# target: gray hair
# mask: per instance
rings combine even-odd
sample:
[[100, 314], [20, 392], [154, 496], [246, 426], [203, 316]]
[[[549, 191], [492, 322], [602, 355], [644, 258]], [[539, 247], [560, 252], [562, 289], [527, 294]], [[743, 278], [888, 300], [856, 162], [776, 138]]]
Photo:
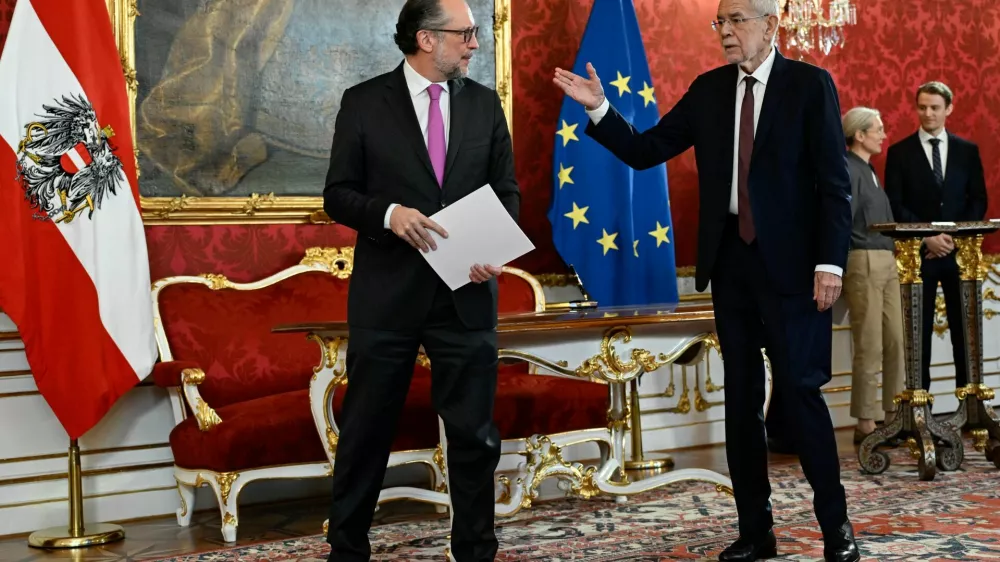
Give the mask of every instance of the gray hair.
[[849, 147], [854, 142], [856, 133], [860, 131], [865, 131], [870, 128], [875, 124], [875, 120], [880, 117], [880, 111], [871, 108], [859, 106], [851, 109], [842, 117], [842, 124], [846, 143]]
[[[750, 6], [755, 13], [760, 16], [768, 16], [773, 15], [779, 17], [781, 16], [780, 11], [779, 0], [750, 0]], [[772, 46], [776, 45], [778, 34], [776, 29], [770, 41]]]
[[751, 8], [759, 15], [774, 15], [778, 16], [780, 11], [779, 0], [750, 0]]

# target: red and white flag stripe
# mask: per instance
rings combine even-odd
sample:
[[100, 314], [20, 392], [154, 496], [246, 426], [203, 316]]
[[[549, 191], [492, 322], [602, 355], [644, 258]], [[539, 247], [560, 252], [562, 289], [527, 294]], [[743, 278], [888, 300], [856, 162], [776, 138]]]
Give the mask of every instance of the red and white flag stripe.
[[[72, 439], [80, 436], [100, 420], [119, 397], [148, 375], [157, 357], [153, 329], [148, 256], [140, 212], [126, 88], [105, 0], [18, 0], [0, 62], [0, 170], [0, 306], [13, 320], [21, 333], [37, 386]], [[44, 105], [54, 105], [65, 96], [81, 96], [93, 105], [98, 129], [109, 126], [115, 131], [110, 143], [122, 163], [125, 178], [101, 199], [79, 213], [70, 221], [39, 220], [40, 209], [31, 209], [22, 184], [15, 179], [17, 154], [29, 124], [38, 121]], [[67, 158], [78, 170], [89, 164], [81, 153]]]

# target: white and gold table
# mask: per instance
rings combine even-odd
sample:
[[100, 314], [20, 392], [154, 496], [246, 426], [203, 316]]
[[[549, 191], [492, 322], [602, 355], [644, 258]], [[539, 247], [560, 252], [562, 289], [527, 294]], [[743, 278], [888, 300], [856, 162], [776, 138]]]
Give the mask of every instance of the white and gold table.
[[[499, 355], [502, 362], [527, 362], [531, 367], [527, 376], [557, 376], [609, 386], [608, 427], [564, 433], [503, 440], [502, 454], [521, 454], [525, 458], [513, 477], [498, 475], [496, 482], [496, 515], [511, 516], [537, 499], [541, 481], [557, 477], [562, 491], [588, 499], [603, 492], [625, 502], [627, 496], [683, 481], [703, 481], [713, 484], [718, 492], [732, 494], [732, 481], [721, 473], [699, 468], [682, 468], [631, 481], [624, 470], [624, 441], [631, 413], [626, 387], [644, 374], [701, 354], [709, 341], [713, 341], [714, 317], [710, 304], [692, 302], [638, 307], [620, 307], [502, 315], [497, 323]], [[322, 322], [279, 326], [274, 332], [303, 334], [319, 342], [326, 352], [312, 384], [313, 412], [321, 438], [328, 444], [333, 430], [331, 389], [344, 383], [348, 340], [347, 322]], [[596, 467], [563, 460], [562, 448], [585, 442], [597, 442], [604, 454]], [[407, 497], [444, 506], [451, 505], [446, 492], [413, 488], [385, 490], [379, 501]], [[443, 430], [436, 463], [446, 479], [447, 444]], [[414, 458], [408, 462], [429, 462]]]

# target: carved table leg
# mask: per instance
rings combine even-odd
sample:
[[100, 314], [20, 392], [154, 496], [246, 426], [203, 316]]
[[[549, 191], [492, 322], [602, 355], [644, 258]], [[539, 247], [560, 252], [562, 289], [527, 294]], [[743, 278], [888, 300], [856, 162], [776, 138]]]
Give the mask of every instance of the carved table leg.
[[966, 386], [955, 390], [960, 405], [954, 416], [947, 421], [960, 430], [971, 430], [976, 440], [976, 449], [985, 453], [986, 458], [1000, 468], [1000, 423], [997, 415], [987, 402], [994, 398], [994, 391], [983, 383], [982, 369], [983, 363], [983, 303], [982, 286], [987, 274], [988, 268], [981, 251], [983, 235], [954, 238], [958, 251], [956, 257], [960, 271], [962, 304], [965, 314], [965, 320], [962, 327], [966, 342], [966, 364], [969, 380]]
[[[624, 470], [624, 439], [629, 417], [629, 405], [626, 398], [625, 383], [621, 382], [609, 382], [610, 403], [608, 414], [608, 427], [611, 433], [612, 448], [611, 449], [612, 465], [618, 469], [618, 474], [622, 483], [626, 483], [630, 480]], [[620, 503], [627, 499], [623, 496], [619, 496], [615, 499]], [[616, 473], [612, 472], [608, 478], [614, 478]]]
[[883, 452], [875, 450], [878, 446], [897, 436], [905, 438], [918, 462], [918, 469], [921, 480], [933, 480], [937, 467], [947, 470], [956, 470], [963, 460], [963, 445], [960, 433], [952, 426], [934, 420], [929, 409], [933, 399], [921, 386], [921, 350], [923, 343], [921, 338], [923, 287], [920, 275], [920, 239], [897, 240], [895, 242], [900, 281], [904, 332], [905, 336], [904, 347], [906, 381], [905, 390], [893, 400], [900, 406], [893, 422], [875, 430], [860, 445], [858, 455], [860, 465], [865, 472], [876, 474], [884, 472], [889, 467], [889, 459]]

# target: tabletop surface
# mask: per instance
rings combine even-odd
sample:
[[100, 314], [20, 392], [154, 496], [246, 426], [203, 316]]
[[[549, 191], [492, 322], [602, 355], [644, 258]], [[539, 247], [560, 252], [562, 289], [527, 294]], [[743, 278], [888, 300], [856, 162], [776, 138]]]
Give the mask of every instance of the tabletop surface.
[[[637, 326], [642, 325], [692, 322], [701, 323], [714, 321], [713, 307], [710, 302], [700, 301], [635, 306], [598, 307], [586, 309], [501, 314], [498, 319], [498, 333], [504, 333], [613, 327], [619, 325]], [[349, 329], [346, 321], [334, 321], [330, 322], [314, 322], [278, 325], [271, 331], [277, 333], [302, 333], [325, 331], [345, 332]]]
[[870, 225], [871, 230], [879, 232], [891, 237], [921, 237], [938, 233], [946, 233], [956, 235], [966, 235], [973, 236], [979, 234], [987, 234], [1000, 230], [1000, 219], [988, 219], [983, 221], [913, 223], [882, 223]]

